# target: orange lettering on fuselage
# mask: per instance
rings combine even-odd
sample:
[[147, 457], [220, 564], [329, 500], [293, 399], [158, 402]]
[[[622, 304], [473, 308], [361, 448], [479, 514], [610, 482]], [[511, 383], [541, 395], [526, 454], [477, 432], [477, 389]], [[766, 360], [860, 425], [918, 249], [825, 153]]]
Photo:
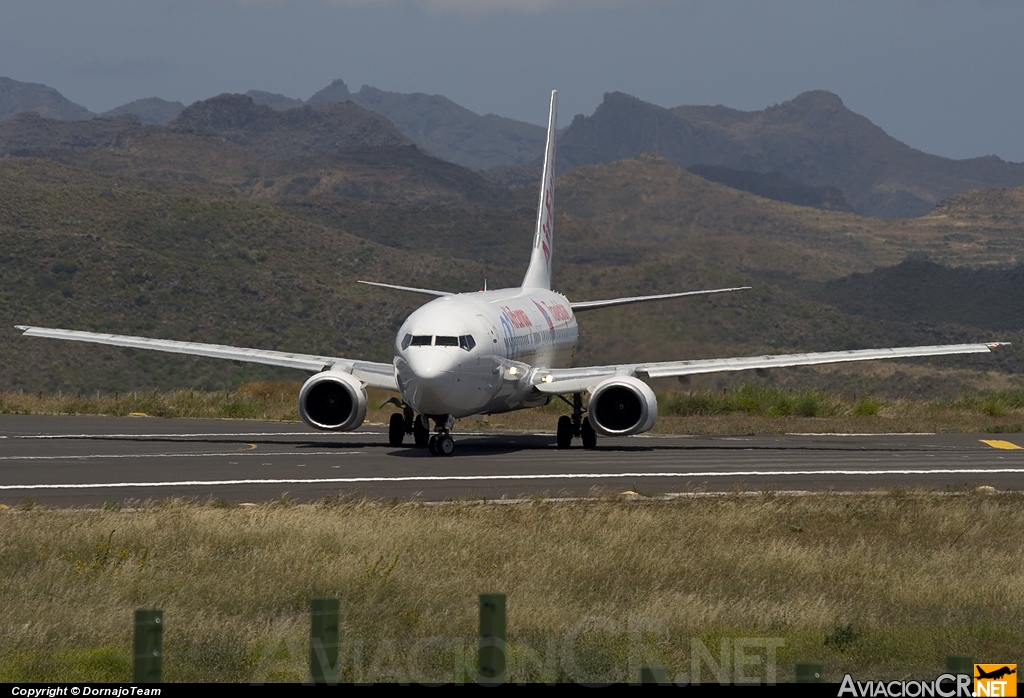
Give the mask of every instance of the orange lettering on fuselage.
[[555, 320], [568, 322], [571, 318], [569, 312], [560, 304], [554, 303], [552, 304], [545, 304]]

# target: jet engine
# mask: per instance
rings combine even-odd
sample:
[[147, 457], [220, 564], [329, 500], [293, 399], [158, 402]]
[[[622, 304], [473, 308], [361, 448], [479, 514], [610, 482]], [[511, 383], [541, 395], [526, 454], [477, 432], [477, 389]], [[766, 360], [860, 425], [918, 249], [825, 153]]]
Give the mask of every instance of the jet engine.
[[654, 393], [646, 383], [632, 376], [620, 376], [605, 380], [592, 391], [587, 411], [590, 423], [599, 434], [610, 436], [622, 436], [646, 432], [653, 426], [657, 415], [657, 402]]
[[298, 401], [298, 409], [301, 419], [308, 425], [316, 429], [335, 431], [349, 431], [358, 428], [363, 422], [366, 414], [368, 398], [365, 390], [359, 380], [347, 373], [329, 370], [314, 375], [305, 382], [300, 391]]

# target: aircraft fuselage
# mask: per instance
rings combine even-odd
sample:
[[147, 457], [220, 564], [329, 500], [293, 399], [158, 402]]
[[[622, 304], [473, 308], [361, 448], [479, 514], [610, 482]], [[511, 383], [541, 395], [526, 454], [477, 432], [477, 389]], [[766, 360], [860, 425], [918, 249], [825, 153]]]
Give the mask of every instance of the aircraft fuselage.
[[420, 414], [449, 415], [456, 418], [482, 413], [498, 413], [546, 403], [550, 398], [536, 394], [529, 379], [533, 372], [568, 367], [572, 360], [578, 337], [578, 326], [568, 300], [559, 293], [542, 289], [514, 288], [446, 296], [433, 300], [412, 313], [402, 325], [396, 337], [394, 366], [403, 401]]

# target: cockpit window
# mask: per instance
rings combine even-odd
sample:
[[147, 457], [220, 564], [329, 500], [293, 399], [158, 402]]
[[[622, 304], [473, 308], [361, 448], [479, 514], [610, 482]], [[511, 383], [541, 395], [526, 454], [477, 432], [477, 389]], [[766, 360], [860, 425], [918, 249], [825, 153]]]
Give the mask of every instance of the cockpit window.
[[414, 335], [406, 334], [403, 338], [401, 345], [403, 350], [410, 346], [435, 346], [460, 347], [466, 351], [470, 351], [475, 347], [476, 343], [474, 339], [471, 335], [453, 336], [442, 336]]

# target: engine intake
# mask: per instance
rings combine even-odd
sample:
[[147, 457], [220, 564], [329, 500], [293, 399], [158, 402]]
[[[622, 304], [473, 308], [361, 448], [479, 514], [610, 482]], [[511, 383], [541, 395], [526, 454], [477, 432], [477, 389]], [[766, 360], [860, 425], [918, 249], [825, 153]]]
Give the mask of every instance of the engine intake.
[[306, 424], [316, 429], [335, 431], [348, 431], [356, 429], [363, 423], [366, 414], [368, 398], [365, 390], [360, 382], [348, 373], [332, 371], [325, 371], [315, 375], [307, 380], [300, 390], [298, 402], [299, 415]]
[[646, 432], [654, 425], [657, 415], [657, 403], [655, 395], [648, 385], [635, 377], [623, 376], [608, 379], [598, 385], [592, 392], [588, 407], [588, 416], [591, 424], [598, 433], [608, 436], [622, 436]]

